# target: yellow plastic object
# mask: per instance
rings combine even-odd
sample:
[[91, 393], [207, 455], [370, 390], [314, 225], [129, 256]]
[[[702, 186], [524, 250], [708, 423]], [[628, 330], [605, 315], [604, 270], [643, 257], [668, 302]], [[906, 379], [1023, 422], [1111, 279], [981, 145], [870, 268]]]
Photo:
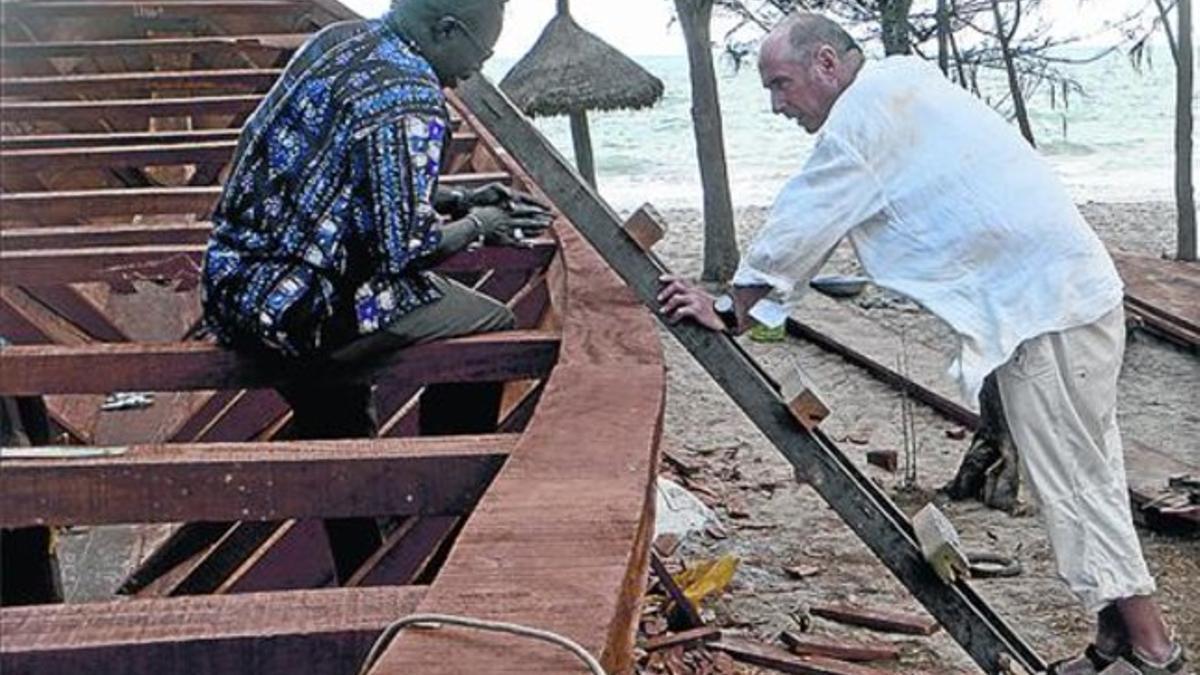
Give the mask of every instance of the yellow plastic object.
[[784, 324], [773, 328], [762, 324], [756, 324], [748, 330], [750, 340], [761, 343], [783, 342], [786, 338], [786, 329]]
[[702, 600], [710, 595], [723, 591], [731, 582], [739, 563], [738, 559], [732, 555], [727, 555], [716, 559], [702, 562], [674, 576], [676, 583], [682, 590], [685, 596], [694, 604], [698, 605]]

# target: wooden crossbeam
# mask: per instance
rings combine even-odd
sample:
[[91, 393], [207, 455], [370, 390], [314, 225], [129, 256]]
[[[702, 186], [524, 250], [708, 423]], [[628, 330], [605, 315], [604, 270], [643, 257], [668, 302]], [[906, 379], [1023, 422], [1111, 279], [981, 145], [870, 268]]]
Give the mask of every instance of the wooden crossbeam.
[[489, 435], [331, 441], [298, 441], [259, 443], [138, 445], [118, 456], [63, 459], [5, 459], [0, 481], [0, 524], [4, 527], [239, 520], [275, 520], [284, 518], [401, 515], [460, 515], [468, 512], [516, 443], [517, 435]]
[[312, 35], [304, 33], [230, 36], [210, 36], [182, 38], [128, 39], [27, 43], [6, 43], [0, 46], [0, 59], [7, 61], [36, 60], [48, 58], [146, 57], [159, 54], [178, 53], [208, 56], [235, 53], [291, 51], [302, 45]]
[[148, 672], [239, 673], [331, 675], [356, 672], [373, 641], [388, 623], [415, 610], [427, 587], [394, 587], [330, 589], [140, 600], [0, 609], [0, 671], [7, 673], [55, 673]]
[[219, 90], [224, 91], [262, 92], [268, 90], [281, 73], [282, 69], [216, 69], [189, 71], [116, 72], [44, 76], [13, 77], [0, 79], [0, 88], [6, 97], [37, 97], [45, 99], [67, 98], [79, 95], [117, 98], [123, 95], [163, 91], [190, 92]]
[[[174, 226], [89, 226], [4, 230], [0, 236], [0, 284], [30, 287], [58, 286], [71, 283], [102, 282], [126, 288], [134, 281], [183, 282], [189, 289], [199, 280], [200, 262], [206, 248], [209, 229], [208, 223]], [[533, 240], [528, 248], [488, 247], [461, 252], [443, 261], [435, 268], [444, 273], [466, 272], [492, 269], [528, 271], [544, 268], [556, 250], [556, 244], [550, 239]], [[91, 240], [115, 244], [89, 248], [62, 248]], [[51, 231], [53, 236], [41, 236], [45, 230]]]
[[[71, 134], [48, 136], [0, 137], [0, 147], [3, 151], [6, 172], [15, 173], [125, 167], [139, 167], [190, 164], [221, 164], [230, 161], [237, 145], [239, 129], [183, 132], [145, 132], [133, 134]], [[469, 153], [478, 139], [472, 133], [455, 133], [451, 142], [451, 154]], [[79, 143], [75, 136], [86, 136], [94, 139], [91, 145]], [[186, 142], [188, 134], [196, 134], [195, 142]], [[121, 143], [126, 139], [138, 140], [142, 143]]]
[[[39, 222], [47, 224], [64, 224], [95, 217], [165, 214], [208, 214], [223, 190], [222, 186], [191, 186], [187, 187], [163, 187], [8, 193], [0, 194], [0, 206], [3, 222]], [[453, 174], [443, 177], [439, 183], [447, 186], [471, 188], [494, 182], [511, 184], [511, 176], [505, 172]]]
[[[133, 343], [72, 346], [46, 345], [12, 346], [0, 350], [0, 395], [34, 395], [58, 393], [107, 393], [117, 391], [175, 391], [267, 387], [288, 382], [295, 374], [295, 368], [274, 367], [207, 343], [188, 342], [180, 343]], [[512, 331], [449, 339], [409, 347], [392, 354], [385, 362], [353, 368], [309, 366], [304, 373], [305, 379], [335, 382], [363, 382], [394, 377], [416, 385], [451, 382], [489, 382], [541, 378], [552, 368], [558, 353], [559, 339], [555, 333], [543, 331]]]
[[41, 2], [12, 2], [5, 5], [5, 12], [12, 18], [60, 18], [77, 17], [155, 19], [191, 18], [230, 15], [299, 13], [309, 10], [307, 5], [285, 0], [189, 0], [161, 2], [146, 2], [138, 0], [82, 1], [66, 0]]
[[262, 100], [262, 94], [242, 94], [185, 98], [119, 99], [80, 101], [0, 101], [0, 117], [9, 122], [54, 122], [64, 124], [77, 123], [94, 124], [97, 119], [117, 119], [129, 121], [143, 121], [158, 117], [191, 117], [207, 115], [238, 115], [252, 112]]

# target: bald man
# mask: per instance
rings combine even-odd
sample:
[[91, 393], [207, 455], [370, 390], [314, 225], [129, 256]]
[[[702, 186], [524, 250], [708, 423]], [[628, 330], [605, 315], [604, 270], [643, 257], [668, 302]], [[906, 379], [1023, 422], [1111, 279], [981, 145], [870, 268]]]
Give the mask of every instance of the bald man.
[[[511, 328], [514, 316], [500, 303], [428, 270], [433, 263], [475, 242], [517, 245], [516, 229], [535, 234], [550, 222], [546, 211], [497, 184], [462, 194], [439, 189], [438, 182], [452, 134], [444, 89], [477, 72], [492, 52], [503, 25], [504, 0], [401, 0], [384, 19], [341, 23], [327, 27], [301, 48], [244, 128], [229, 178], [213, 216], [213, 229], [203, 267], [203, 303], [208, 326], [224, 345], [268, 360], [298, 366], [321, 362], [354, 363], [412, 344], [442, 337]], [[299, 382], [281, 391], [293, 406], [300, 435], [312, 438], [368, 435], [375, 430], [368, 388], [321, 389]]]
[[710, 329], [741, 333], [752, 321], [757, 303], [772, 292], [786, 297], [802, 291], [842, 238], [850, 238], [863, 267], [877, 285], [905, 295], [943, 319], [959, 336], [960, 351], [951, 368], [967, 400], [975, 400], [985, 375], [995, 370], [1006, 417], [1034, 494], [1039, 500], [1060, 575], [1098, 621], [1096, 638], [1083, 655], [1056, 663], [1052, 672], [1073, 674], [1180, 673], [1185, 661], [1181, 647], [1172, 642], [1153, 596], [1155, 589], [1131, 521], [1116, 408], [1116, 389], [1125, 340], [1121, 283], [1111, 259], [1050, 168], [1003, 118], [917, 57], [892, 57], [870, 63], [852, 38], [835, 23], [815, 14], [792, 14], [765, 39], [758, 66], [774, 110], [819, 137], [803, 169], [782, 189], [764, 226], [749, 247], [727, 295], [715, 298], [681, 279], [665, 277], [661, 310], [672, 320], [693, 320]]

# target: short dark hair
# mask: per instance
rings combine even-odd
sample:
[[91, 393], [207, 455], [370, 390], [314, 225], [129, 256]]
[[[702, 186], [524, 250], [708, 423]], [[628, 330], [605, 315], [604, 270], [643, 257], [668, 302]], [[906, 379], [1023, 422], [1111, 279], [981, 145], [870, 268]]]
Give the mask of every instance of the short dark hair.
[[857, 41], [836, 22], [821, 15], [809, 12], [794, 12], [786, 17], [779, 26], [786, 28], [788, 41], [792, 58], [805, 64], [810, 63], [816, 49], [822, 45], [829, 45], [841, 53], [852, 51], [862, 51]]
[[411, 14], [414, 18], [432, 21], [448, 15], [470, 22], [474, 20], [482, 9], [505, 4], [506, 0], [393, 0], [391, 6], [393, 11], [400, 10]]

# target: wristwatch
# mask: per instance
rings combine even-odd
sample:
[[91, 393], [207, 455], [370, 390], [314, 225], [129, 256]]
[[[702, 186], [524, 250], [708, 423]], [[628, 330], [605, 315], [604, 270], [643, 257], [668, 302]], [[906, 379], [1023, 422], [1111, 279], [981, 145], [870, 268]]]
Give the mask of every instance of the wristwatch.
[[726, 332], [731, 332], [737, 328], [738, 320], [733, 298], [728, 294], [723, 294], [716, 297], [713, 302], [713, 310], [725, 325]]

